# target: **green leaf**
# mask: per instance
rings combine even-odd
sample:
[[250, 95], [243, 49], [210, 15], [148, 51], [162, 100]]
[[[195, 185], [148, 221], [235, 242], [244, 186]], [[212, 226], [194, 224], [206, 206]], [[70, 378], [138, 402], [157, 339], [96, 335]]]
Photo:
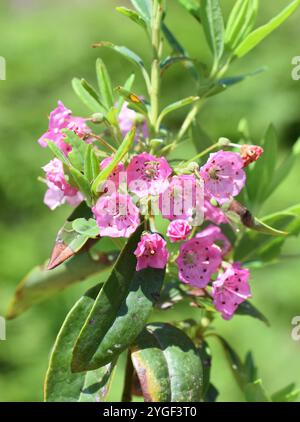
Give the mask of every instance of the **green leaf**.
[[259, 379], [256, 381], [245, 386], [245, 391], [244, 389], [245, 397], [247, 402], [269, 402], [271, 401], [264, 389], [262, 385], [262, 381]]
[[89, 182], [93, 182], [99, 173], [100, 170], [99, 163], [98, 159], [94, 151], [93, 145], [92, 144], [88, 144], [85, 152], [84, 163], [84, 174], [87, 179]]
[[[124, 85], [124, 89], [129, 92], [130, 92], [134, 83], [135, 79], [135, 75], [133, 73], [126, 81]], [[120, 112], [125, 101], [125, 98], [122, 96], [120, 96], [118, 102], [117, 112], [120, 113]]]
[[116, 90], [120, 96], [124, 97], [127, 102], [129, 103], [130, 108], [134, 110], [138, 113], [142, 114], [147, 117], [148, 116], [148, 112], [147, 108], [145, 104], [137, 95], [130, 91], [120, 86], [116, 88]]
[[83, 171], [84, 167], [84, 163], [86, 151], [88, 144], [85, 142], [80, 138], [72, 131], [65, 129], [63, 129], [63, 133], [67, 134], [66, 135], [65, 142], [68, 144], [72, 147], [72, 151], [70, 151], [68, 155], [68, 159], [73, 167], [80, 171]]
[[273, 394], [271, 397], [272, 402], [295, 402], [298, 397], [300, 393], [300, 389], [295, 389], [295, 385], [296, 384], [292, 383], [286, 387]]
[[210, 384], [211, 362], [212, 359], [211, 352], [210, 348], [207, 342], [203, 340], [201, 343], [200, 347], [198, 349], [198, 353], [199, 353], [202, 365], [203, 375], [203, 379], [202, 394], [201, 392], [202, 398], [206, 396], [208, 392]]
[[136, 272], [136, 260], [134, 252], [143, 230], [142, 224], [131, 237], [121, 253], [107, 281], [96, 299], [95, 303], [81, 330], [74, 349], [72, 365], [72, 371], [77, 372], [98, 368], [110, 362], [131, 344], [142, 330], [154, 306], [154, 302], [158, 299], [164, 276], [164, 270], [149, 268]]
[[75, 219], [83, 217], [89, 218], [93, 216], [90, 208], [83, 202], [76, 208], [66, 221], [62, 227], [59, 231], [56, 238], [54, 247], [52, 251], [50, 260], [48, 266], [48, 270], [52, 269], [63, 263], [66, 260], [81, 250], [88, 240], [88, 237], [80, 235], [73, 230], [72, 223]]
[[80, 218], [75, 220], [72, 222], [72, 228], [78, 233], [89, 237], [92, 238], [99, 236], [99, 227], [98, 227], [95, 219], [91, 218], [88, 220], [84, 218]]
[[[283, 245], [287, 237], [280, 237], [274, 238], [262, 233], [247, 230], [239, 243], [238, 247], [235, 251], [234, 259], [241, 262], [258, 261], [264, 263], [272, 261], [279, 257]], [[274, 214], [264, 217], [263, 222], [276, 227], [287, 232], [289, 236], [297, 236], [300, 232], [300, 205], [295, 206]]]
[[58, 147], [53, 141], [48, 140], [48, 145], [51, 151], [57, 159], [58, 158], [64, 164], [69, 167], [71, 164], [68, 159], [62, 152]]
[[249, 53], [249, 52], [259, 44], [271, 33], [287, 20], [290, 15], [295, 12], [298, 7], [300, 3], [300, 0], [294, 0], [291, 4], [286, 7], [283, 11], [276, 16], [266, 24], [258, 28], [249, 34], [234, 51], [234, 55], [237, 57], [242, 57]]
[[277, 133], [273, 125], [270, 125], [265, 134], [262, 143], [262, 147], [264, 148], [264, 152], [258, 161], [255, 162], [247, 172], [247, 189], [248, 195], [251, 205], [262, 204], [267, 198], [267, 192], [272, 181], [276, 166], [278, 146], [278, 138]]
[[214, 61], [215, 65], [219, 63], [219, 61], [223, 54], [224, 48], [224, 24], [222, 12], [219, 0], [202, 0], [200, 12], [201, 12], [201, 20], [203, 28], [207, 41], [212, 52], [214, 57]]
[[250, 33], [254, 26], [257, 14], [259, 1], [257, 0], [237, 0], [231, 12], [227, 23], [225, 35], [225, 44], [229, 49], [234, 50], [241, 41]]
[[98, 82], [99, 89], [103, 103], [107, 109], [109, 109], [114, 106], [114, 99], [112, 86], [109, 74], [105, 65], [103, 61], [102, 61], [99, 57], [96, 62], [96, 71]]
[[229, 366], [236, 381], [239, 386], [242, 390], [243, 391], [245, 385], [248, 381], [245, 371], [243, 362], [239, 356], [226, 340], [222, 337], [218, 335], [216, 335], [216, 336], [221, 343], [223, 347]]
[[[175, 36], [166, 25], [164, 22], [162, 25], [162, 30], [165, 37], [168, 43], [172, 49], [175, 54], [177, 55], [186, 57], [190, 59], [188, 53], [179, 42]], [[189, 71], [194, 80], [198, 82], [199, 80], [199, 74], [192, 60], [188, 61], [183, 62], [185, 66]]]
[[200, 1], [198, 0], [178, 0], [181, 5], [190, 13], [200, 22], [201, 20], [200, 5]]
[[132, 351], [132, 361], [139, 379], [145, 401], [150, 402], [199, 402], [201, 398], [203, 377], [201, 361], [198, 352], [190, 338], [182, 331], [170, 325], [161, 323], [157, 323], [148, 325], [137, 339]]
[[122, 46], [118, 46], [110, 42], [106, 42], [102, 42], [94, 43], [93, 46], [95, 48], [100, 47], [104, 47], [109, 48], [116, 52], [125, 58], [133, 64], [141, 71], [144, 78], [148, 87], [150, 87], [150, 79], [145, 67], [143, 60], [135, 53], [126, 47]]
[[134, 22], [141, 26], [143, 29], [147, 29], [147, 23], [143, 17], [138, 13], [132, 10], [125, 7], [117, 7], [116, 10], [120, 13], [132, 20]]
[[219, 394], [219, 392], [216, 388], [212, 383], [210, 383], [205, 397], [204, 398], [204, 402], [209, 402], [213, 403], [216, 402], [217, 398]]
[[115, 361], [95, 371], [77, 374], [71, 373], [71, 368], [72, 350], [77, 337], [80, 331], [82, 323], [82, 319], [88, 316], [99, 290], [100, 285], [95, 287], [85, 294], [74, 306], [68, 315], [57, 337], [51, 356], [45, 382], [45, 402], [88, 402], [105, 401], [108, 391], [109, 380], [114, 367]]
[[94, 181], [92, 187], [93, 192], [97, 193], [97, 190], [101, 183], [102, 184], [108, 178], [110, 174], [117, 165], [123, 158], [130, 149], [133, 144], [135, 136], [136, 130], [134, 127], [130, 132], [128, 132], [124, 139], [122, 143], [114, 155], [112, 160], [111, 161], [99, 174]]
[[267, 318], [250, 302], [248, 301], [246, 301], [239, 305], [239, 306], [236, 311], [236, 314], [250, 316], [259, 320], [263, 322], [267, 325], [270, 326], [270, 324]]
[[195, 96], [191, 96], [173, 103], [165, 107], [161, 112], [158, 118], [157, 126], [160, 127], [160, 125], [165, 117], [170, 113], [181, 108], [191, 104], [194, 103], [200, 99], [199, 97]]
[[93, 274], [104, 272], [113, 264], [109, 254], [103, 253], [99, 253], [95, 259], [87, 252], [83, 252], [72, 257], [69, 261], [65, 262], [58, 267], [50, 271], [47, 268], [47, 264], [35, 267], [30, 271], [20, 283], [17, 288], [13, 299], [9, 307], [7, 315], [7, 319], [11, 319], [15, 318], [24, 312], [32, 306], [49, 298], [77, 282], [81, 282]]
[[294, 145], [292, 149], [284, 160], [276, 170], [273, 175], [272, 180], [269, 185], [265, 193], [267, 199], [280, 185], [286, 178], [289, 174], [295, 163], [297, 156], [299, 156], [300, 152], [300, 138], [299, 138]]
[[70, 167], [69, 170], [71, 177], [79, 191], [83, 194], [88, 204], [91, 205], [91, 190], [89, 180], [78, 170], [74, 167]]
[[163, 75], [165, 71], [169, 68], [174, 64], [179, 63], [186, 63], [186, 62], [190, 63], [192, 62], [193, 64], [193, 59], [192, 59], [189, 57], [182, 55], [178, 55], [180, 56], [168, 56], [160, 62], [160, 64], [161, 74]]
[[99, 98], [98, 100], [96, 95], [95, 97], [94, 90], [90, 87], [92, 86], [88, 85], [86, 81], [78, 79], [79, 78], [75, 78], [72, 80], [72, 84], [74, 91], [81, 101], [94, 113], [106, 113], [106, 111], [105, 107], [101, 104]]
[[131, 0], [131, 3], [147, 23], [150, 24], [152, 16], [152, 4], [151, 0]]

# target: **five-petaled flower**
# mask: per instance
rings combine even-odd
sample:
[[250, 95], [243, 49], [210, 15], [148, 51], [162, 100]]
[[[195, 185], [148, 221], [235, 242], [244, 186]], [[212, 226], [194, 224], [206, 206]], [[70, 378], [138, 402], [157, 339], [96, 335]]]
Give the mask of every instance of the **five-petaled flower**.
[[92, 210], [95, 216], [99, 231], [100, 236], [123, 237], [128, 238], [136, 229], [140, 223], [139, 210], [134, 203], [132, 198], [128, 195], [115, 192], [111, 195], [105, 195], [100, 197]]
[[245, 184], [246, 178], [245, 172], [243, 171], [244, 163], [242, 158], [239, 153], [223, 151], [222, 150], [215, 153], [211, 154], [206, 164], [201, 167], [200, 173], [204, 181], [206, 193], [210, 197], [216, 200], [218, 203], [223, 204], [240, 193]]
[[156, 157], [150, 154], [144, 152], [133, 157], [130, 162], [127, 169], [127, 174], [129, 190], [130, 190], [138, 196], [143, 197], [150, 195], [158, 195], [163, 192], [168, 188], [169, 184], [168, 178], [171, 174], [172, 170], [167, 161], [164, 157]]
[[176, 263], [179, 269], [179, 279], [183, 282], [196, 287], [203, 288], [210, 282], [212, 274], [218, 270], [222, 261], [222, 255], [221, 250], [219, 247], [212, 243], [210, 239], [204, 239], [192, 238], [181, 245], [179, 255], [176, 261]]
[[212, 294], [215, 308], [221, 313], [223, 318], [227, 320], [231, 319], [240, 304], [251, 297], [250, 287], [248, 282], [249, 276], [249, 270], [241, 267], [240, 263], [235, 263], [227, 267], [224, 273], [220, 274], [215, 282], [213, 282]]
[[165, 268], [169, 257], [169, 254], [166, 246], [166, 242], [159, 234], [155, 233], [144, 233], [141, 238], [134, 253], [137, 258], [137, 262], [136, 269], [138, 271], [149, 267], [154, 268], [161, 269]]

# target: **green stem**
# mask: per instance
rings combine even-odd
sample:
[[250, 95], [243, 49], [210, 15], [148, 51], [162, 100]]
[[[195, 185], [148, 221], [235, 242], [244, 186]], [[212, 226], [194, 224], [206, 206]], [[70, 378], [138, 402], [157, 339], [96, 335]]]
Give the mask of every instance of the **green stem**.
[[151, 106], [150, 121], [152, 129], [153, 135], [155, 137], [157, 130], [157, 123], [159, 112], [159, 102], [160, 80], [160, 68], [159, 64], [161, 53], [161, 30], [162, 8], [158, 0], [153, 0], [152, 25], [152, 34], [151, 39], [153, 51], [153, 59], [151, 69], [151, 83], [150, 98]]
[[195, 161], [204, 156], [210, 152], [216, 149], [221, 146], [220, 145], [218, 141], [217, 143], [214, 144], [198, 154], [186, 162], [185, 164], [188, 164]]
[[131, 402], [132, 398], [132, 391], [131, 393], [132, 385], [132, 381], [134, 370], [131, 359], [131, 354], [129, 349], [127, 355], [126, 369], [124, 385], [124, 387], [122, 395], [122, 402]]

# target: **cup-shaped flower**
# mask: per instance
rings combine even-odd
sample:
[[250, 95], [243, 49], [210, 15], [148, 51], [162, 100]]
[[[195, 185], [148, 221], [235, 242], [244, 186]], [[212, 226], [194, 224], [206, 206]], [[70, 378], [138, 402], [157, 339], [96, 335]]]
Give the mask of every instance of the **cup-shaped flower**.
[[210, 281], [212, 274], [217, 271], [221, 264], [222, 260], [222, 254], [220, 248], [212, 243], [210, 240], [193, 238], [187, 241], [181, 245], [178, 258], [176, 259], [176, 263], [179, 269], [179, 279], [183, 282], [199, 288], [205, 287]]
[[144, 233], [141, 238], [134, 253], [137, 259], [137, 263], [136, 270], [139, 271], [145, 268], [151, 267], [152, 268], [163, 269], [167, 264], [169, 254], [166, 246], [166, 242], [159, 234], [155, 233]]
[[99, 231], [100, 236], [121, 237], [129, 237], [136, 229], [140, 223], [139, 212], [132, 199], [129, 195], [121, 194], [115, 191], [112, 195], [102, 196], [99, 198], [96, 204], [92, 209], [95, 216]]
[[250, 274], [248, 269], [242, 268], [239, 263], [234, 263], [227, 268], [223, 273], [219, 275], [217, 279], [213, 284], [212, 294], [215, 308], [222, 314], [223, 319], [230, 320], [233, 315], [241, 303], [251, 297], [250, 287], [248, 282]]
[[61, 101], [58, 101], [58, 106], [50, 113], [48, 131], [41, 136], [38, 142], [43, 148], [47, 147], [47, 141], [50, 140], [54, 142], [66, 156], [73, 148], [64, 141], [66, 136], [62, 131], [62, 129], [67, 129], [71, 130], [77, 134], [80, 138], [85, 139], [91, 131], [89, 127], [86, 125], [86, 121], [84, 118], [72, 116], [71, 110], [67, 109]]
[[172, 170], [167, 161], [164, 157], [156, 157], [148, 153], [144, 152], [133, 157], [130, 162], [127, 169], [127, 175], [129, 190], [133, 192], [138, 196], [142, 198], [148, 195], [158, 195], [163, 192], [168, 188], [169, 184], [168, 178], [171, 174]]
[[70, 185], [66, 180], [64, 173], [63, 165], [61, 161], [56, 158], [52, 160], [45, 166], [43, 168], [46, 174], [46, 181], [48, 188], [44, 197], [44, 203], [52, 210], [65, 203], [75, 207], [84, 199], [83, 195], [75, 188]]
[[201, 167], [200, 172], [205, 184], [205, 190], [208, 196], [218, 201], [218, 203], [223, 204], [232, 198], [238, 195], [244, 186], [246, 181], [246, 176], [243, 170], [244, 164], [243, 160], [240, 154], [234, 152], [222, 151], [222, 150], [210, 155], [209, 159], [205, 165]]
[[196, 235], [196, 238], [200, 239], [207, 240], [210, 242], [215, 244], [220, 242], [221, 244], [222, 255], [225, 255], [231, 250], [232, 246], [230, 242], [226, 236], [224, 235], [219, 227], [212, 225], [210, 225]]
[[169, 238], [171, 242], [176, 242], [181, 241], [186, 239], [191, 232], [192, 228], [192, 227], [187, 221], [182, 219], [177, 219], [179, 220], [175, 220], [171, 221], [168, 227], [167, 231], [167, 235]]

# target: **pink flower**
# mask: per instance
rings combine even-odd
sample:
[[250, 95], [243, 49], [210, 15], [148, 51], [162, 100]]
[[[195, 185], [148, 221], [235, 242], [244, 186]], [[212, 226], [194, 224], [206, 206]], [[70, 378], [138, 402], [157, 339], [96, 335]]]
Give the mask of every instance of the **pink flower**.
[[56, 158], [52, 160], [45, 166], [43, 168], [46, 174], [46, 181], [48, 188], [44, 198], [44, 203], [52, 210], [65, 203], [75, 207], [84, 199], [83, 195], [75, 188], [68, 184], [65, 178], [62, 162]]
[[221, 209], [212, 205], [210, 200], [208, 196], [206, 196], [204, 200], [204, 213], [205, 219], [210, 221], [218, 225], [228, 223], [228, 220], [226, 216]]
[[137, 129], [136, 136], [136, 140], [141, 137], [148, 138], [149, 136], [149, 131], [144, 116], [140, 115], [133, 110], [128, 107], [128, 103], [124, 102], [118, 117], [119, 125], [123, 138], [135, 125]]
[[212, 243], [221, 242], [222, 246], [221, 248], [223, 256], [224, 255], [225, 255], [230, 251], [232, 247], [231, 244], [225, 235], [224, 235], [219, 227], [213, 225], [209, 225], [208, 227], [200, 232], [196, 235], [196, 238], [201, 239], [205, 239], [211, 242]]
[[205, 287], [209, 282], [213, 273], [217, 271], [220, 266], [222, 261], [222, 257], [220, 248], [212, 243], [207, 239], [202, 239], [192, 238], [180, 246], [180, 253], [176, 261], [179, 271], [179, 278], [182, 282], [201, 288]]
[[133, 202], [131, 197], [128, 195], [120, 194], [116, 192], [109, 196], [101, 196], [92, 210], [95, 216], [99, 230], [100, 236], [119, 237], [129, 237], [137, 228], [140, 222], [138, 209]]
[[[120, 186], [120, 182], [122, 182], [122, 178], [120, 181], [121, 175], [123, 172], [125, 176], [125, 167], [123, 163], [121, 162], [120, 161], [111, 173], [107, 180], [108, 180], [113, 183], [113, 185], [114, 191], [118, 190], [119, 186]], [[112, 161], [113, 157], [106, 157], [100, 164], [100, 169], [102, 170], [107, 167], [110, 163]], [[105, 182], [103, 186], [102, 187], [103, 192], [110, 191], [110, 184]]]
[[137, 258], [137, 262], [136, 271], [139, 271], [145, 268], [151, 267], [152, 268], [165, 268], [169, 257], [169, 254], [166, 247], [166, 242], [159, 234], [155, 233], [144, 233], [141, 238], [134, 253]]
[[67, 109], [61, 101], [58, 101], [58, 107], [51, 112], [49, 118], [49, 124], [48, 131], [42, 135], [38, 142], [43, 148], [47, 147], [47, 141], [50, 140], [54, 142], [64, 153], [66, 156], [73, 148], [64, 141], [65, 137], [66, 137], [64, 133], [62, 133], [62, 129], [68, 129], [74, 131], [80, 138], [84, 139], [90, 132], [90, 128], [85, 124], [86, 120], [80, 117], [73, 117], [71, 110]]
[[222, 204], [231, 199], [231, 197], [237, 196], [245, 185], [246, 177], [243, 170], [244, 164], [243, 160], [239, 154], [234, 152], [221, 151], [210, 155], [208, 162], [200, 168], [200, 173], [204, 181], [205, 189], [209, 196], [210, 196]]
[[191, 219], [193, 211], [197, 204], [197, 197], [198, 191], [195, 177], [192, 175], [181, 175], [172, 177], [168, 189], [160, 195], [159, 202], [159, 206], [162, 214], [164, 218], [171, 220], [180, 219]]
[[212, 294], [214, 301], [214, 305], [218, 311], [222, 313], [222, 317], [227, 320], [231, 319], [239, 304], [251, 297], [250, 287], [248, 281], [250, 275], [249, 270], [241, 267], [239, 263], [234, 263], [226, 269], [224, 273], [220, 274], [217, 279], [213, 284]]
[[170, 238], [171, 242], [177, 242], [183, 240], [185, 240], [190, 233], [192, 229], [192, 226], [185, 220], [179, 219], [171, 222], [168, 227], [167, 232], [167, 236]]
[[159, 158], [144, 152], [133, 157], [130, 162], [127, 169], [128, 184], [130, 190], [140, 197], [143, 197], [149, 195], [158, 195], [166, 190], [169, 184], [168, 178], [172, 172], [172, 170], [165, 158], [161, 157]]

